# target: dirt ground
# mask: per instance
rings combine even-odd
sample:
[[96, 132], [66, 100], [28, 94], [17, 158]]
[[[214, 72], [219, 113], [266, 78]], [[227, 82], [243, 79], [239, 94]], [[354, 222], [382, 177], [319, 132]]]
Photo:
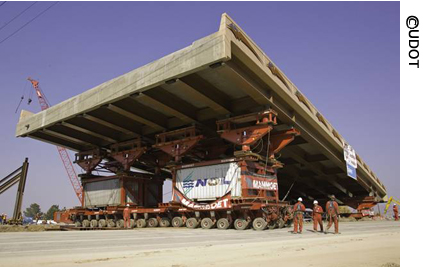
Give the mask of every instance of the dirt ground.
[[60, 226], [52, 225], [24, 225], [26, 226], [18, 225], [0, 225], [0, 232], [38, 232], [48, 230], [58, 229], [59, 227]]
[[247, 230], [243, 231], [229, 230], [223, 231], [215, 229], [210, 230], [178, 228], [147, 228], [135, 230], [62, 232], [4, 233], [0, 234], [0, 266], [141, 266], [168, 266], [175, 267], [196, 266], [305, 266], [344, 267], [348, 266], [359, 267], [397, 267], [400, 263], [400, 223], [391, 221], [366, 221], [362, 222], [345, 222], [340, 225], [341, 235], [314, 233], [310, 224], [306, 225], [302, 235], [293, 235], [290, 228], [262, 231]]

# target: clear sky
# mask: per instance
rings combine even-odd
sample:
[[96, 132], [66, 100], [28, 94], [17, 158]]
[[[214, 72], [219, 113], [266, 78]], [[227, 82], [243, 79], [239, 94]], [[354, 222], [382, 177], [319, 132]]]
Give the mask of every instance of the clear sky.
[[[24, 201], [24, 208], [33, 202], [39, 203], [45, 212], [52, 204], [69, 207], [79, 204], [54, 146], [31, 139], [13, 137], [19, 114], [14, 113], [26, 83], [26, 98], [30, 85], [26, 80], [27, 76], [37, 79], [52, 105], [56, 104], [104, 82], [189, 45], [194, 41], [218, 30], [221, 14], [227, 12], [285, 73], [355, 149], [386, 186], [390, 196], [400, 197], [400, 68], [399, 43], [400, 23], [399, 2], [219, 2], [209, 3], [75, 2], [60, 2], [8, 40], [0, 44], [0, 179], [22, 164], [25, 157], [29, 157], [30, 167]], [[48, 7], [52, 2], [39, 2], [0, 31], [0, 41]], [[0, 28], [32, 3], [28, 2], [10, 2], [0, 7]], [[0, 212], [12, 213], [16, 190], [11, 190], [0, 196]], [[40, 108], [35, 98], [30, 107], [24, 102], [20, 107], [37, 113]]]

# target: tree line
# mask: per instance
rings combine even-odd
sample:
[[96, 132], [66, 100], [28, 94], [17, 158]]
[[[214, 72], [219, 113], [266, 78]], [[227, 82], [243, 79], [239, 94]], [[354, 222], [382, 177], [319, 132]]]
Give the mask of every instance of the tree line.
[[[38, 214], [38, 219], [45, 220], [53, 220], [54, 218], [54, 212], [62, 210], [59, 208], [59, 205], [53, 205], [46, 211], [48, 212], [42, 212], [40, 205], [36, 203], [32, 203], [29, 207], [27, 207], [25, 211], [23, 211], [24, 216], [26, 217], [30, 217], [34, 219]], [[61, 209], [64, 210], [66, 209], [66, 208]]]

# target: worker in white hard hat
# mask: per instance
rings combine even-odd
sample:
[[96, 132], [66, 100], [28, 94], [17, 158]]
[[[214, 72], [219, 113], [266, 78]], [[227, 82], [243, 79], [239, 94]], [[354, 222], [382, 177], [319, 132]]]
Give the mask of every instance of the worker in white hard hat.
[[293, 234], [297, 234], [297, 230], [299, 230], [298, 233], [300, 234], [302, 233], [303, 223], [303, 215], [305, 211], [305, 207], [302, 203], [302, 198], [300, 197], [299, 196], [298, 201], [294, 206], [293, 210], [294, 212], [294, 227]]
[[323, 208], [319, 205], [317, 200], [314, 200], [313, 203], [314, 204], [312, 216], [313, 218], [313, 228], [316, 233], [317, 231], [317, 226], [319, 223], [320, 228], [320, 232], [323, 232], [323, 222], [322, 220]]
[[130, 229], [128, 228], [132, 228], [131, 225], [131, 215], [129, 207], [131, 205], [127, 204], [126, 205], [126, 206], [123, 212], [124, 226], [124, 227]]

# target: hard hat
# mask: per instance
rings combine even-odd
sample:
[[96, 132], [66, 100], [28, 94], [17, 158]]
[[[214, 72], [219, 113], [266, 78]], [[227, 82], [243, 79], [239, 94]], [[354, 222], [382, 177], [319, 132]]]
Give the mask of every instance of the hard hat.
[[393, 204], [393, 206], [396, 206], [396, 204]]
[[128, 207], [131, 205], [127, 204], [125, 205]]
[[315, 200], [314, 199], [313, 204], [318, 204], [318, 202], [319, 201]]
[[299, 196], [298, 201], [302, 202], [302, 198], [300, 197]]

